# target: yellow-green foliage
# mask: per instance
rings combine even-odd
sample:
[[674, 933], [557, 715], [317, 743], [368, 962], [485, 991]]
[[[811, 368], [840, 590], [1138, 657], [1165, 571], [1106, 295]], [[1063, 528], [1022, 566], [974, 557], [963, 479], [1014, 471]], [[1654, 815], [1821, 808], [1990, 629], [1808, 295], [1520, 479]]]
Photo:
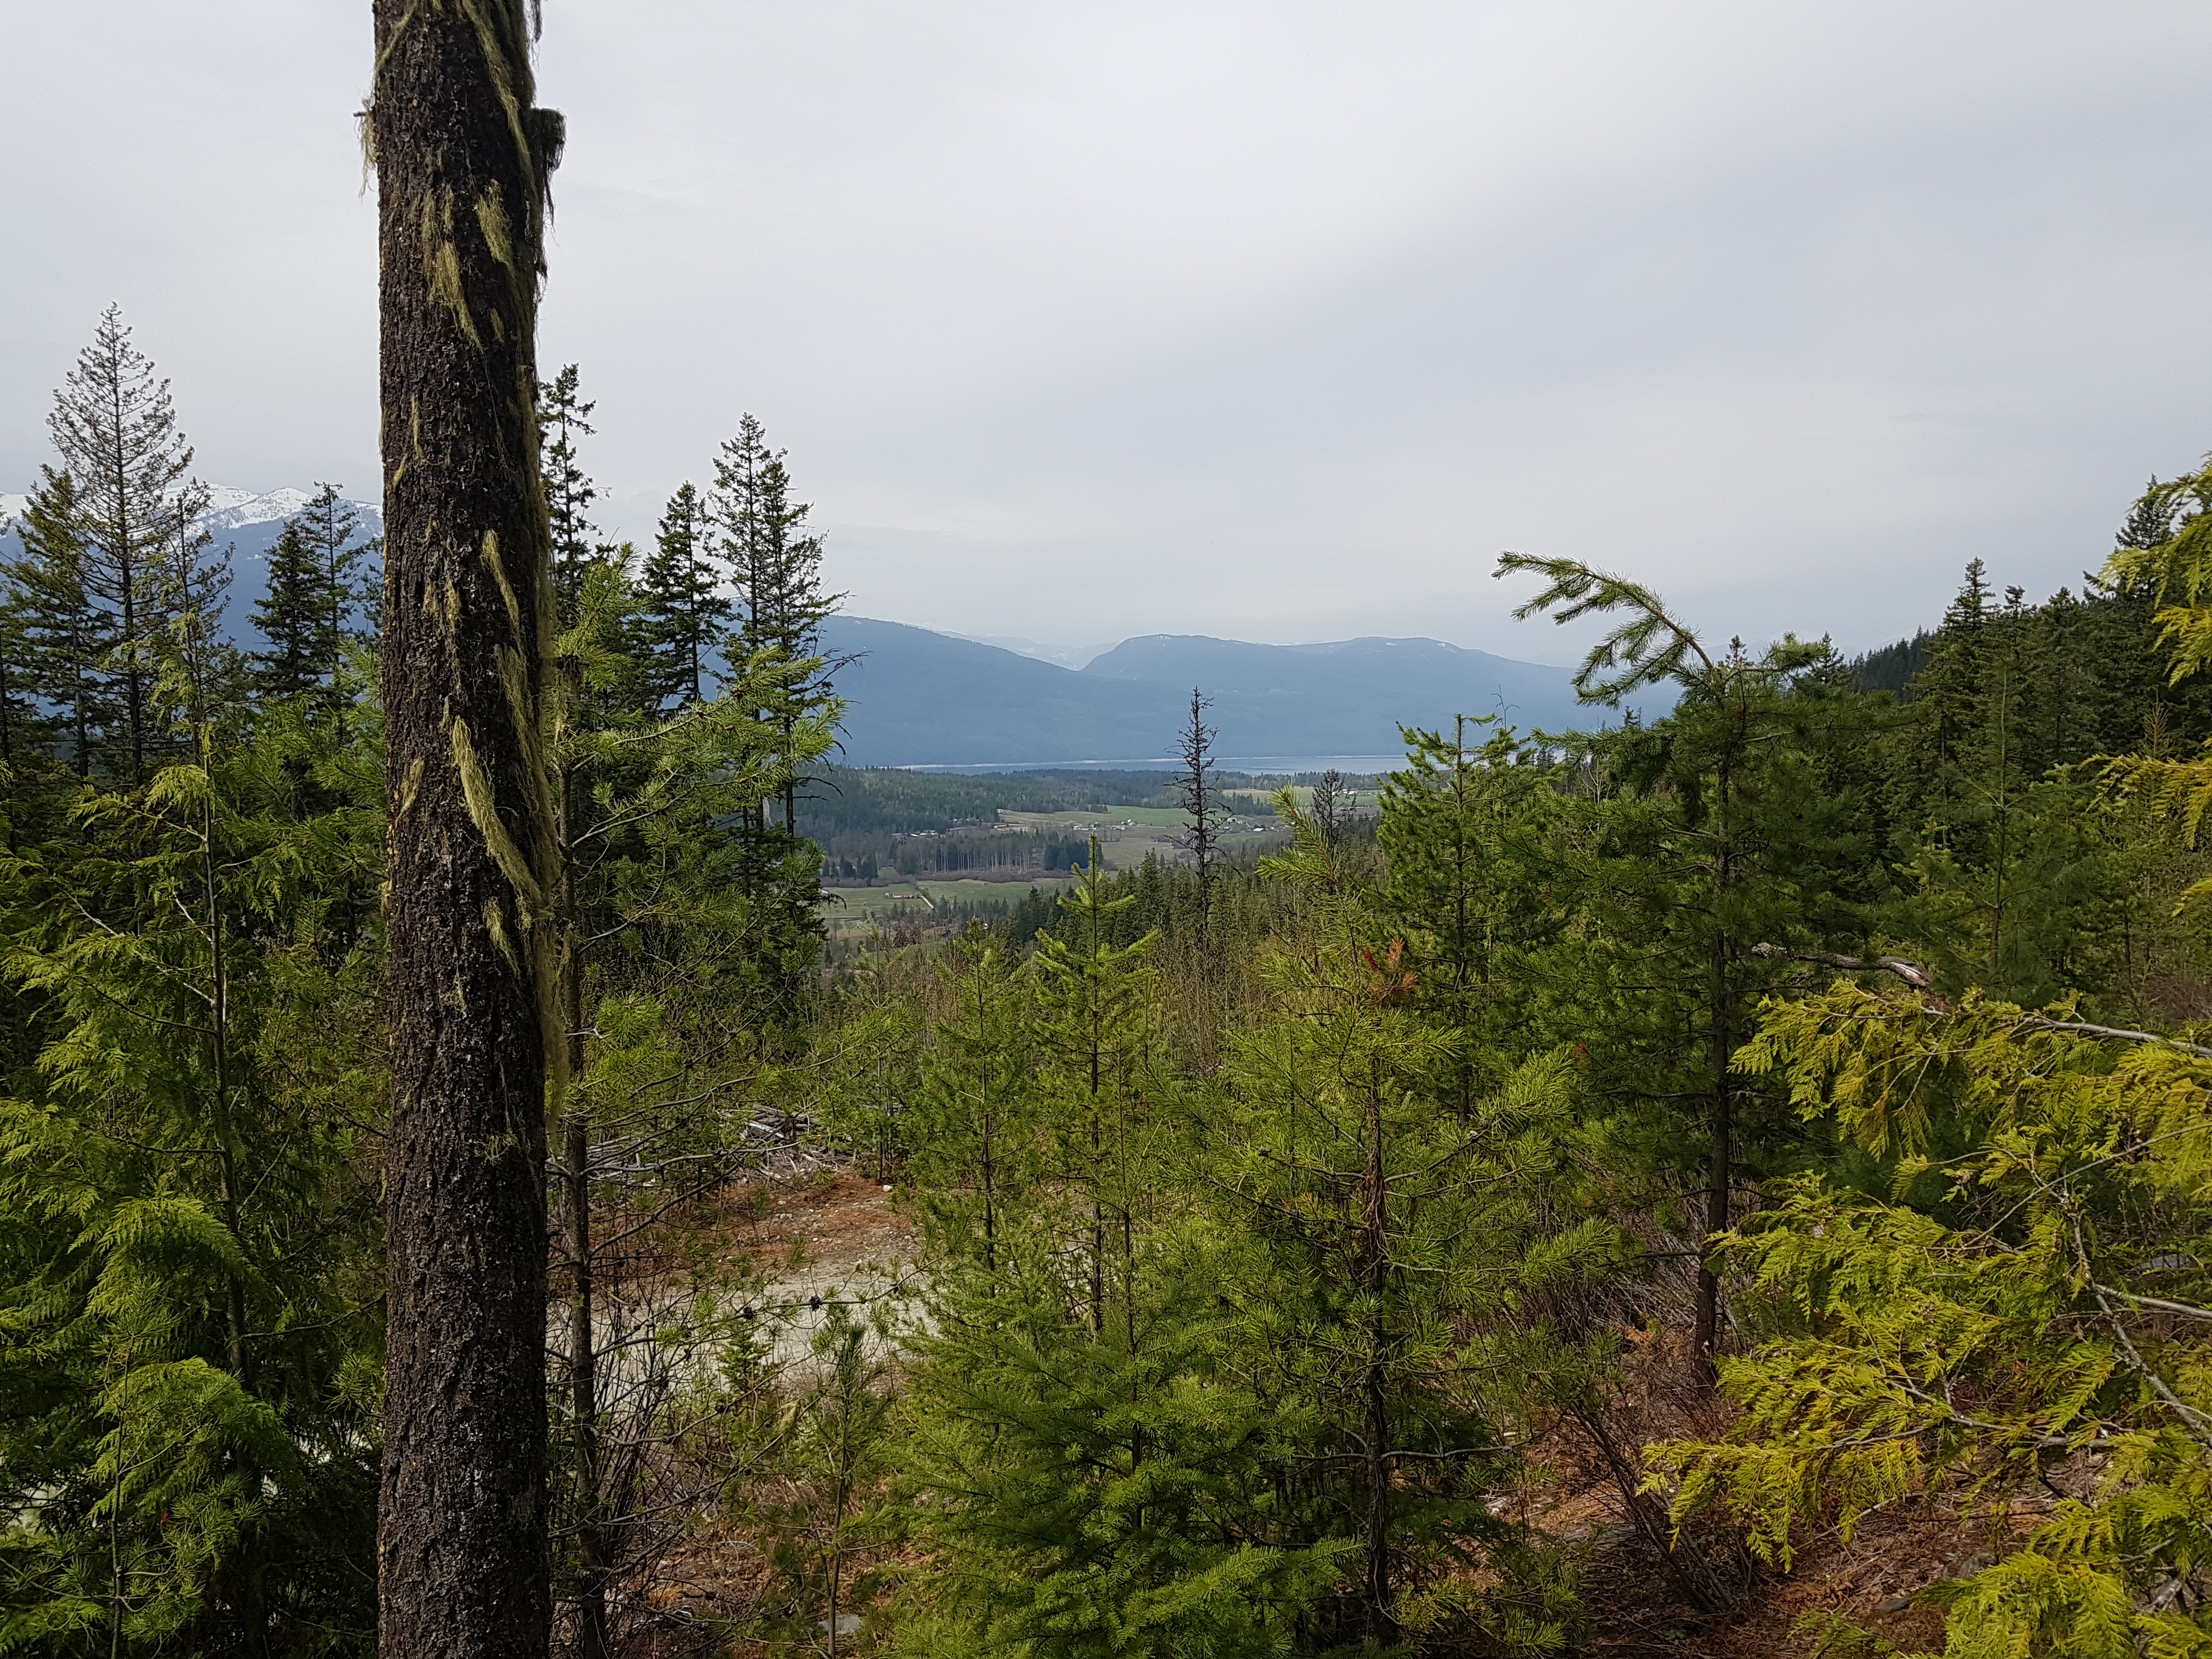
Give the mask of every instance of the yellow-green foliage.
[[[2102, 574], [2105, 580], [2123, 590], [2150, 584], [2157, 595], [2156, 623], [2169, 656], [2169, 683], [2177, 685], [2212, 665], [2212, 466], [2154, 488], [2143, 502], [2163, 516], [2181, 513], [2176, 532], [2155, 545], [2117, 547]], [[2206, 811], [2212, 806], [2212, 751], [2177, 761], [2154, 755], [2127, 755], [2111, 762], [2106, 778], [2118, 793], [2146, 801], [2158, 815], [2179, 819], [2188, 843], [2197, 845]], [[2212, 880], [2190, 887], [2185, 900], [2201, 899], [2212, 892]]]
[[1769, 1007], [1760, 1035], [1737, 1056], [1740, 1070], [1782, 1077], [1806, 1118], [1827, 1117], [1869, 1160], [1869, 1191], [1829, 1176], [1799, 1180], [1724, 1245], [1727, 1264], [1771, 1301], [1786, 1333], [1722, 1369], [1723, 1385], [1745, 1414], [1723, 1444], [1678, 1442], [1655, 1449], [1655, 1464], [1674, 1480], [1675, 1516], [1720, 1505], [1743, 1525], [1756, 1553], [1786, 1566], [1793, 1528], [1819, 1519], [1850, 1526], [1872, 1509], [1914, 1492], [1946, 1488], [1970, 1504], [2032, 1480], [2039, 1463], [2088, 1449], [2106, 1456], [2097, 1493], [2061, 1504], [2023, 1549], [1970, 1580], [1946, 1587], [1951, 1656], [2119, 1656], [2212, 1652], [2212, 1627], [2195, 1608], [2194, 1577], [2212, 1560], [2212, 1315], [2203, 1311], [2208, 1212], [2212, 1198], [2212, 1063], [2173, 1041], [2116, 1041], [2050, 1029], [2052, 1017], [1971, 996], [1954, 1010], [1841, 984], [1823, 995]]
[[2212, 499], [2212, 465], [2202, 471], [2154, 487], [2145, 503], [2160, 508], [2171, 526], [2175, 512], [2181, 515], [2174, 533], [2155, 545], [2117, 547], [2103, 573], [2107, 580], [2124, 586], [2154, 584], [2159, 606], [2154, 620], [2171, 653], [2170, 682], [2176, 684], [2212, 663], [2212, 514], [2205, 510]]

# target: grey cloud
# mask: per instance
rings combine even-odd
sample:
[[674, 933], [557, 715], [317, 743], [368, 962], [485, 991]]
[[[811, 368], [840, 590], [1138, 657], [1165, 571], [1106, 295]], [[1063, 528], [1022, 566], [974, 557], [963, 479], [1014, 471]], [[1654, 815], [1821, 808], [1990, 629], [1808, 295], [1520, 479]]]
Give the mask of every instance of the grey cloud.
[[[610, 527], [637, 536], [746, 408], [765, 418], [832, 534], [833, 573], [864, 614], [1054, 641], [1175, 629], [1285, 640], [1421, 632], [1516, 656], [1558, 658], [1572, 641], [1505, 618], [1511, 598], [1486, 573], [1501, 546], [1575, 553], [1647, 576], [1718, 632], [1831, 629], [1848, 644], [1874, 643], [1933, 617], [1970, 556], [2039, 592], [2095, 564], [2131, 492], [2212, 446], [2195, 285], [2212, 238], [2194, 210], [2212, 19], [2185, 4], [1304, 4], [548, 0], [543, 90], [570, 118], [543, 342], [548, 362], [579, 360], [602, 407], [592, 459], [610, 488]], [[18, 64], [0, 167], [18, 254], [0, 269], [0, 489], [16, 487], [42, 452], [44, 400], [103, 301], [119, 297], [176, 387], [209, 475], [252, 487], [374, 477], [373, 230], [349, 118], [367, 75], [366, 9], [229, 1], [179, 15], [142, 0], [104, 8], [12, 8]]]

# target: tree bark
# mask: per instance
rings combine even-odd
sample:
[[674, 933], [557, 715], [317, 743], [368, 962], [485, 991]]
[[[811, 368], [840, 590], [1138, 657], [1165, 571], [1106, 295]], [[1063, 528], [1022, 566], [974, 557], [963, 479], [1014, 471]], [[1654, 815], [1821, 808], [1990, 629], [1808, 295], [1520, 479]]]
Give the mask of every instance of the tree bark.
[[379, 1547], [380, 1651], [392, 1659], [542, 1659], [550, 1639], [544, 1350], [547, 1312], [544, 1094], [552, 1026], [555, 842], [540, 726], [542, 656], [551, 638], [547, 530], [537, 478], [534, 331], [546, 179], [558, 152], [559, 117], [534, 109], [525, 0], [374, 0], [376, 59], [367, 134], [380, 182], [382, 442], [386, 538], [384, 695], [387, 724], [388, 928], [393, 1095], [387, 1153], [388, 1324]]

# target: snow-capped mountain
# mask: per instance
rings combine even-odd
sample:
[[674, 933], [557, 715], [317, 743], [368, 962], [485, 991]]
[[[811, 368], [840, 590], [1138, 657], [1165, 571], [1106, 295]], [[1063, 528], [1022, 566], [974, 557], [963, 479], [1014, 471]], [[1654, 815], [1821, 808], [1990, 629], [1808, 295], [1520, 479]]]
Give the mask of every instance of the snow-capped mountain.
[[[210, 506], [197, 522], [217, 536], [260, 525], [277, 525], [302, 510], [312, 498], [309, 493], [289, 486], [258, 494], [231, 486], [210, 486]], [[362, 520], [364, 534], [373, 535], [381, 531], [380, 504], [342, 497]]]
[[290, 487], [258, 494], [230, 486], [209, 487], [209, 508], [199, 517], [199, 525], [216, 533], [254, 524], [281, 521], [301, 511], [311, 498], [307, 492]]
[[[227, 484], [208, 487], [209, 507], [196, 522], [216, 536], [262, 525], [277, 525], [301, 511], [311, 499], [310, 493], [289, 486], [261, 493]], [[382, 530], [380, 503], [347, 499], [347, 503], [361, 519], [364, 535], [375, 535]], [[27, 507], [27, 494], [0, 492], [0, 522], [19, 517]]]

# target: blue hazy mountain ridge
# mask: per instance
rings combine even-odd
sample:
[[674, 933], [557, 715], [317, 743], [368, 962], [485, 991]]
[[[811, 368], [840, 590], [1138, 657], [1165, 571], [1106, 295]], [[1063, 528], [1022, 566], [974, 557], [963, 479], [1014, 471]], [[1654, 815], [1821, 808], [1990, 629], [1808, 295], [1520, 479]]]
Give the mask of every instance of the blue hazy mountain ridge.
[[[1087, 664], [1085, 675], [1205, 690], [1216, 704], [1208, 717], [1219, 727], [1224, 753], [1384, 754], [1397, 750], [1401, 723], [1432, 729], [1449, 725], [1453, 714], [1491, 715], [1524, 732], [1591, 726], [1607, 712], [1580, 703], [1572, 689], [1571, 669], [1513, 660], [1432, 639], [1373, 637], [1303, 645], [1267, 645], [1200, 636], [1159, 635], [1129, 639]], [[1304, 740], [1294, 750], [1273, 748], [1292, 735]]]
[[838, 614], [825, 623], [824, 650], [833, 659], [849, 659], [835, 673], [836, 690], [846, 701], [842, 763], [856, 766], [1037, 764], [1165, 756], [1172, 746], [1180, 705], [1188, 696], [1162, 686], [1096, 678], [1000, 647], [895, 623]]
[[1389, 756], [1401, 751], [1400, 725], [1448, 728], [1455, 714], [1495, 714], [1522, 731], [1584, 729], [1618, 722], [1619, 714], [1578, 702], [1569, 669], [1516, 661], [1428, 639], [1371, 639], [1282, 647], [1192, 635], [1147, 635], [1127, 641], [1076, 671], [970, 640], [879, 620], [838, 615], [827, 624], [824, 647], [833, 657], [854, 659], [836, 673], [836, 690], [848, 700], [843, 759], [847, 764], [972, 766], [1155, 760], [1170, 755], [1195, 686], [1210, 698], [1216, 752], [1225, 759], [1311, 756]]
[[[1494, 714], [1523, 732], [1587, 729], [1619, 721], [1617, 712], [1578, 703], [1566, 668], [1522, 662], [1425, 638], [1371, 638], [1285, 647], [1177, 634], [1135, 636], [1091, 659], [1079, 670], [988, 643], [884, 620], [842, 615], [829, 619], [824, 649], [836, 660], [836, 689], [848, 702], [842, 759], [848, 765], [988, 767], [1166, 760], [1187, 723], [1191, 688], [1205, 691], [1218, 754], [1226, 760], [1328, 756], [1387, 757], [1401, 753], [1400, 725], [1448, 729], [1454, 714]], [[222, 630], [251, 649], [252, 604], [265, 592], [267, 551], [305, 493], [289, 489], [256, 496], [237, 489], [203, 522], [233, 569]], [[364, 539], [382, 529], [375, 505], [355, 501]], [[21, 554], [12, 526], [0, 523], [0, 558]]]

